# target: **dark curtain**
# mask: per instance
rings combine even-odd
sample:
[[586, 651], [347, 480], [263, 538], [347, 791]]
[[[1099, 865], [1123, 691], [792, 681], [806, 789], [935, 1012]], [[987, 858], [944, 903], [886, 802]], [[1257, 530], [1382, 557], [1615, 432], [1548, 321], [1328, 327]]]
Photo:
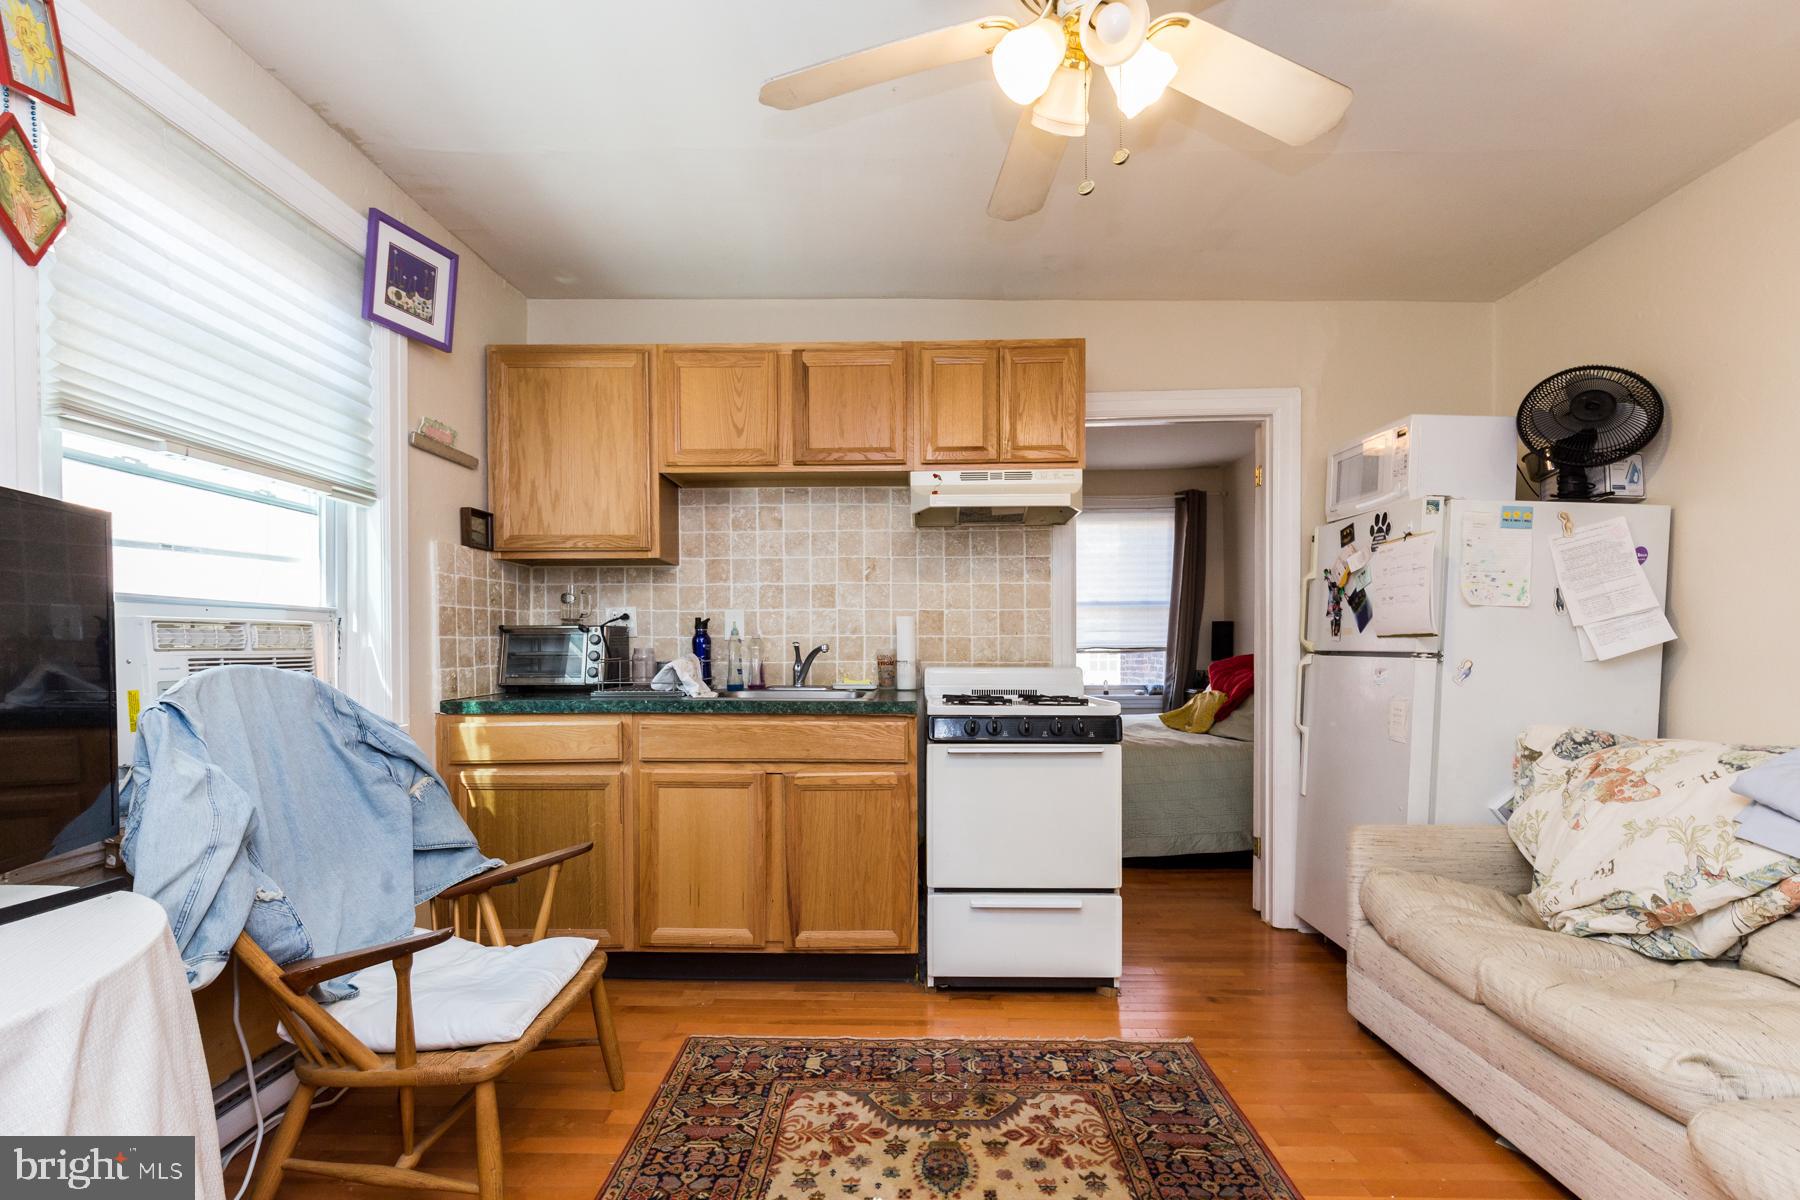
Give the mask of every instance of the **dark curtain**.
[[1174, 553], [1165, 674], [1164, 711], [1174, 710], [1184, 703], [1198, 663], [1205, 576], [1206, 495], [1199, 490], [1186, 490], [1176, 494], [1174, 509]]

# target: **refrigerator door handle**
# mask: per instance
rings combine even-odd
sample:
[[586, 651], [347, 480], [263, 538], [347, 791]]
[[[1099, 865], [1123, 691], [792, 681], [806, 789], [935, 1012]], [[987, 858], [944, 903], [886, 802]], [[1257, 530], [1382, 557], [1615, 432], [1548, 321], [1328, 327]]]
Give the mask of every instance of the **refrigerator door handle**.
[[1311, 652], [1301, 656], [1296, 667], [1296, 710], [1295, 724], [1299, 734], [1299, 793], [1303, 796], [1307, 793], [1308, 775], [1308, 737], [1310, 730], [1304, 719], [1305, 709], [1305, 681], [1306, 669], [1315, 660]]
[[1300, 583], [1301, 592], [1299, 610], [1299, 639], [1302, 650], [1309, 655], [1317, 651], [1317, 647], [1308, 637], [1309, 623], [1310, 585], [1312, 581], [1309, 573], [1303, 571]]

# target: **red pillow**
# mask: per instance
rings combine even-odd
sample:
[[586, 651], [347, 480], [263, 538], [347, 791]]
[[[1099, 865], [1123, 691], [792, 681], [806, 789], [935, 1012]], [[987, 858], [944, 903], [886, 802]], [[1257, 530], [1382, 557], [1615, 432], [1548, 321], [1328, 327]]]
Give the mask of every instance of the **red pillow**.
[[1253, 655], [1246, 654], [1215, 661], [1208, 671], [1208, 689], [1224, 693], [1228, 697], [1215, 714], [1215, 721], [1222, 720], [1251, 694], [1254, 680]]

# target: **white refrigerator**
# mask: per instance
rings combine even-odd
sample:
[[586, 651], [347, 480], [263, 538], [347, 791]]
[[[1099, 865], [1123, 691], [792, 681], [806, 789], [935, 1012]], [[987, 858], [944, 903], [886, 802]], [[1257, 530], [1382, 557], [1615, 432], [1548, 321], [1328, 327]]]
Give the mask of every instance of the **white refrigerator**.
[[[1302, 616], [1300, 811], [1296, 908], [1301, 920], [1342, 946], [1347, 941], [1348, 909], [1346, 854], [1349, 830], [1363, 824], [1477, 824], [1497, 821], [1490, 807], [1511, 793], [1511, 762], [1517, 735], [1532, 723], [1581, 724], [1645, 738], [1658, 734], [1662, 646], [1604, 661], [1585, 661], [1576, 630], [1560, 606], [1549, 542], [1562, 535], [1564, 514], [1574, 529], [1623, 516], [1659, 604], [1666, 599], [1670, 509], [1644, 504], [1483, 501], [1428, 497], [1318, 527]], [[1343, 604], [1335, 634], [1324, 575], [1351, 541], [1368, 554], [1373, 541], [1410, 534], [1428, 538], [1435, 548], [1429, 568], [1434, 636], [1377, 637], [1375, 624], [1360, 632], [1350, 604]], [[1521, 607], [1474, 605], [1463, 597], [1464, 522], [1473, 513], [1480, 527], [1529, 528], [1529, 602]]]

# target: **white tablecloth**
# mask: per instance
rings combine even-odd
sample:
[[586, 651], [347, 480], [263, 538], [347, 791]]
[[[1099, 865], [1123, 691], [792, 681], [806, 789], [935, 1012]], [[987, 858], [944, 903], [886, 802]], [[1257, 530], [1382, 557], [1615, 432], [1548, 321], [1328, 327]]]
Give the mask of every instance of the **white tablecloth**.
[[[195, 1013], [182, 964], [162, 908], [151, 900], [121, 891], [0, 926], [0, 1131], [16, 1135], [188, 1135], [196, 1138], [196, 1196], [216, 1200], [224, 1197], [212, 1096]], [[23, 889], [0, 886], [0, 904], [23, 898]]]

